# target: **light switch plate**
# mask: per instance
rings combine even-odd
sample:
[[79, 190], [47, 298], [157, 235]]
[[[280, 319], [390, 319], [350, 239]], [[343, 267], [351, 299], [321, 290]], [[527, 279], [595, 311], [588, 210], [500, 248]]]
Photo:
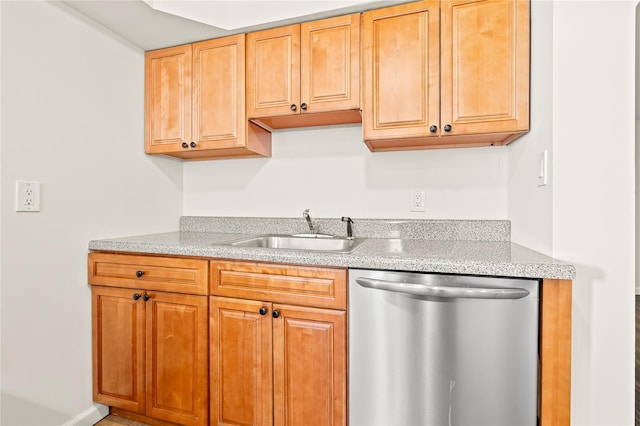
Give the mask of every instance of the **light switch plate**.
[[548, 151], [546, 150], [538, 153], [538, 169], [537, 186], [546, 186], [548, 183]]

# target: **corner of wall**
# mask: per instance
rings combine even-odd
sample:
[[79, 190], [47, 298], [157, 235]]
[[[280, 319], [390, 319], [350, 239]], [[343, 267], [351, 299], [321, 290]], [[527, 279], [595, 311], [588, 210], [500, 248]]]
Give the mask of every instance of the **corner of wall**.
[[99, 404], [95, 404], [84, 411], [72, 419], [62, 425], [63, 426], [93, 426], [102, 419], [109, 415], [109, 407], [104, 405]]

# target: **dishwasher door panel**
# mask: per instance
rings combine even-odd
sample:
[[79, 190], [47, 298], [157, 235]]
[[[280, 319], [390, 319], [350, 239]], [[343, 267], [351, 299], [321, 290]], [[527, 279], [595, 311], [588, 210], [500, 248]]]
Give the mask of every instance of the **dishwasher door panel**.
[[[349, 319], [349, 422], [351, 426], [450, 425], [496, 426], [535, 425], [537, 420], [538, 338], [538, 280], [528, 280], [356, 270], [350, 270]], [[400, 282], [468, 287], [515, 287], [528, 290], [529, 296], [514, 300], [422, 297], [363, 287], [354, 281], [358, 276]]]

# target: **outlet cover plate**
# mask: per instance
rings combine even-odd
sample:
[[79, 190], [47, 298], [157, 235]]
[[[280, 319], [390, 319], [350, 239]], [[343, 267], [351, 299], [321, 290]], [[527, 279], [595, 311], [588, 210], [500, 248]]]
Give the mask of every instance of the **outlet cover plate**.
[[16, 181], [16, 212], [40, 212], [40, 183], [36, 182]]
[[425, 191], [419, 190], [412, 190], [410, 194], [410, 212], [425, 212], [426, 210]]

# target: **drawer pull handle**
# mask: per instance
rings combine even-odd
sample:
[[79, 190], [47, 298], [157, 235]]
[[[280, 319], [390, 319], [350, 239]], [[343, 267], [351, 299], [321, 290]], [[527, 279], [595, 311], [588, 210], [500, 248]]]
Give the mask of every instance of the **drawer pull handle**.
[[134, 301], [135, 300], [139, 300], [141, 296], [139, 293], [135, 293], [133, 296]]
[[267, 311], [267, 308], [265, 307], [261, 307], [259, 310], [259, 314], [262, 315], [266, 315]]
[[145, 293], [143, 297], [144, 301], [146, 302], [152, 297], [149, 294]]
[[277, 318], [281, 315], [280, 314], [279, 310], [274, 310], [272, 313], [273, 318]]
[[136, 272], [136, 277], [140, 278], [144, 275], [144, 271], [140, 270], [139, 270], [137, 271]]

